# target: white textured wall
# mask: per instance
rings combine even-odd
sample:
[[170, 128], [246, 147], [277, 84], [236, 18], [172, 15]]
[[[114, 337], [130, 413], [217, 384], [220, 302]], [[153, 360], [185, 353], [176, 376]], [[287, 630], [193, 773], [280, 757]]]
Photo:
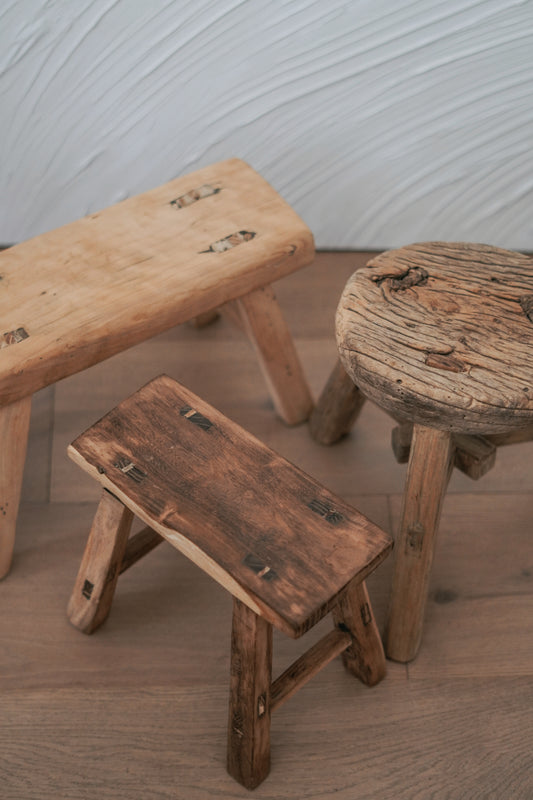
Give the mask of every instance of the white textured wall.
[[214, 161], [234, 155], [245, 158], [280, 190], [312, 227], [320, 247], [385, 247], [430, 238], [484, 241], [509, 247], [533, 249], [533, 0], [511, 0], [167, 0], [0, 0], [0, 242], [18, 241]]

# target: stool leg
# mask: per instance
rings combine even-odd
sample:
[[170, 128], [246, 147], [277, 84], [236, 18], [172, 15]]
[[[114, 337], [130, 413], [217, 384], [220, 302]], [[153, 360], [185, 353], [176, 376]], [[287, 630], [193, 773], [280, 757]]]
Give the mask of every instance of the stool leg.
[[369, 686], [373, 686], [382, 680], [386, 674], [386, 664], [383, 646], [374, 618], [365, 583], [358, 584], [349, 586], [340, 599], [338, 604], [333, 610], [333, 618], [336, 625], [342, 629], [346, 629], [352, 636], [352, 644], [343, 652], [342, 656], [345, 667], [363, 682]]
[[454, 448], [451, 435], [446, 432], [415, 424], [409, 460], [406, 484], [404, 491], [400, 530], [395, 546], [396, 555], [386, 641], [387, 656], [395, 661], [408, 662], [416, 656], [421, 640], [424, 612], [428, 591], [430, 574], [442, 504], [453, 464]]
[[313, 406], [313, 400], [292, 338], [271, 286], [267, 286], [254, 291], [233, 302], [239, 313], [242, 327], [254, 347], [261, 368], [278, 414], [289, 425], [301, 423], [308, 419]]
[[272, 625], [234, 597], [231, 651], [231, 670], [227, 765], [229, 774], [248, 789], [253, 789], [265, 779], [270, 769], [270, 691], [272, 671]]
[[322, 445], [330, 445], [334, 443], [350, 431], [364, 404], [365, 398], [347, 374], [340, 361], [337, 362], [322, 392], [310, 419], [310, 433], [313, 439]]
[[111, 494], [104, 490], [95, 516], [73, 591], [69, 603], [67, 613], [71, 623], [85, 633], [90, 634], [103, 623], [109, 614], [133, 519], [133, 513]]
[[0, 409], [0, 575], [0, 579], [6, 576], [10, 569], [14, 546], [16, 526], [28, 438], [31, 406], [31, 395]]

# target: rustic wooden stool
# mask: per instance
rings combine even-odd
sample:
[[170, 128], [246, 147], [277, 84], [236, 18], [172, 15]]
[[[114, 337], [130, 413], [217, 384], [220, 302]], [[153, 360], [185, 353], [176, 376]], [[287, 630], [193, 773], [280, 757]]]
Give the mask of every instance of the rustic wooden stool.
[[421, 243], [378, 255], [348, 280], [337, 311], [337, 341], [342, 364], [336, 366], [313, 415], [311, 427], [315, 439], [331, 444], [350, 428], [366, 395], [403, 423], [393, 431], [393, 445], [399, 460], [409, 460], [398, 541], [386, 646], [387, 656], [403, 663], [414, 658], [419, 647], [436, 533], [443, 499], [453, 464], [477, 479], [493, 465], [496, 445], [531, 438], [533, 419], [533, 259], [517, 253], [482, 245], [469, 244]]
[[0, 457], [0, 579], [10, 570], [30, 415], [31, 395], [39, 389], [101, 361], [179, 323], [211, 315], [221, 305], [250, 337], [279, 415], [290, 425], [306, 420], [313, 404], [293, 343], [270, 284], [311, 262], [314, 256], [313, 234], [267, 182], [245, 163], [235, 158], [203, 169], [0, 253]]
[[[269, 773], [270, 714], [341, 651], [347, 668], [369, 686], [379, 682], [385, 674], [384, 654], [363, 579], [384, 559], [392, 545], [390, 538], [362, 515], [169, 377], [159, 376], [117, 407], [70, 445], [69, 455], [104, 487], [68, 610], [70, 621], [87, 634], [95, 630], [108, 615], [119, 574], [165, 538], [234, 595], [228, 747], [228, 771], [248, 789], [257, 786]], [[272, 624], [293, 638], [301, 636], [331, 610], [336, 627], [271, 684]], [[127, 540], [134, 513], [150, 527]]]

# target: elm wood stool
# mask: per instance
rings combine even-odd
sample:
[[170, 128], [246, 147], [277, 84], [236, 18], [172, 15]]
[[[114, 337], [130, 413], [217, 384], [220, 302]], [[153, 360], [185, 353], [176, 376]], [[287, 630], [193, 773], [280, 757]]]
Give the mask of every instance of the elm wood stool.
[[[165, 539], [218, 581], [234, 596], [228, 741], [228, 772], [248, 789], [256, 786], [268, 775], [270, 759], [270, 714], [340, 652], [348, 669], [370, 686], [385, 676], [385, 658], [363, 579], [383, 560], [393, 545], [390, 538], [362, 515], [179, 384], [161, 375], [115, 408], [69, 446], [69, 455], [104, 487], [68, 610], [70, 621], [87, 634], [95, 630], [108, 615], [119, 574]], [[272, 625], [294, 638], [301, 636], [331, 610], [336, 627], [271, 684]], [[127, 541], [134, 513], [149, 526]]]
[[305, 224], [264, 179], [242, 161], [233, 159], [210, 166], [0, 253], [0, 579], [7, 574], [11, 563], [26, 447], [32, 393], [103, 360], [182, 322], [208, 319], [221, 305], [251, 339], [279, 416], [290, 425], [307, 420], [313, 401], [288, 329], [270, 284], [314, 260], [313, 236]]
[[330, 444], [348, 430], [367, 396], [403, 423], [393, 431], [393, 446], [400, 461], [409, 460], [402, 510], [385, 647], [388, 657], [405, 663], [415, 657], [419, 647], [438, 522], [450, 474], [454, 464], [475, 479], [492, 467], [497, 445], [531, 438], [533, 422], [533, 258], [481, 244], [420, 243], [381, 254], [350, 278], [341, 297], [336, 316], [337, 341], [341, 363], [336, 366], [314, 412], [310, 425], [315, 439]]

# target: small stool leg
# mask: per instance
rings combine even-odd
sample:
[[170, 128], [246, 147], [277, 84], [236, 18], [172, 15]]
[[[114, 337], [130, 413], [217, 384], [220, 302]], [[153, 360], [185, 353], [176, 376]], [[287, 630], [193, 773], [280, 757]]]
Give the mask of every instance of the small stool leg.
[[110, 610], [133, 519], [133, 513], [111, 494], [104, 490], [95, 516], [74, 588], [69, 603], [67, 613], [71, 623], [85, 633], [90, 634], [104, 622]]
[[346, 372], [340, 361], [337, 362], [322, 392], [310, 419], [310, 433], [313, 439], [322, 445], [330, 445], [334, 443], [350, 431], [358, 416], [365, 402], [365, 397], [355, 385]]
[[253, 789], [265, 779], [270, 769], [270, 691], [272, 671], [272, 625], [257, 615], [238, 599], [234, 598], [231, 652], [231, 670], [227, 766], [230, 775], [248, 789]]
[[6, 576], [10, 569], [14, 546], [16, 526], [27, 445], [31, 407], [31, 395], [0, 409], [0, 566], [0, 579]]
[[349, 586], [340, 599], [338, 604], [333, 610], [333, 618], [336, 625], [342, 629], [346, 629], [352, 636], [352, 644], [343, 652], [342, 656], [345, 667], [363, 682], [369, 686], [373, 686], [382, 680], [386, 674], [386, 664], [383, 646], [374, 618], [365, 583], [358, 584]]
[[454, 448], [451, 435], [447, 432], [415, 424], [409, 460], [399, 534], [395, 547], [396, 556], [386, 642], [387, 657], [397, 661], [408, 662], [416, 656], [420, 643], [431, 568], [442, 504], [453, 464]]
[[308, 419], [313, 406], [313, 400], [292, 338], [272, 288], [268, 286], [254, 291], [233, 302], [240, 316], [240, 321], [245, 332], [254, 347], [261, 368], [278, 414], [289, 425], [301, 423]]

